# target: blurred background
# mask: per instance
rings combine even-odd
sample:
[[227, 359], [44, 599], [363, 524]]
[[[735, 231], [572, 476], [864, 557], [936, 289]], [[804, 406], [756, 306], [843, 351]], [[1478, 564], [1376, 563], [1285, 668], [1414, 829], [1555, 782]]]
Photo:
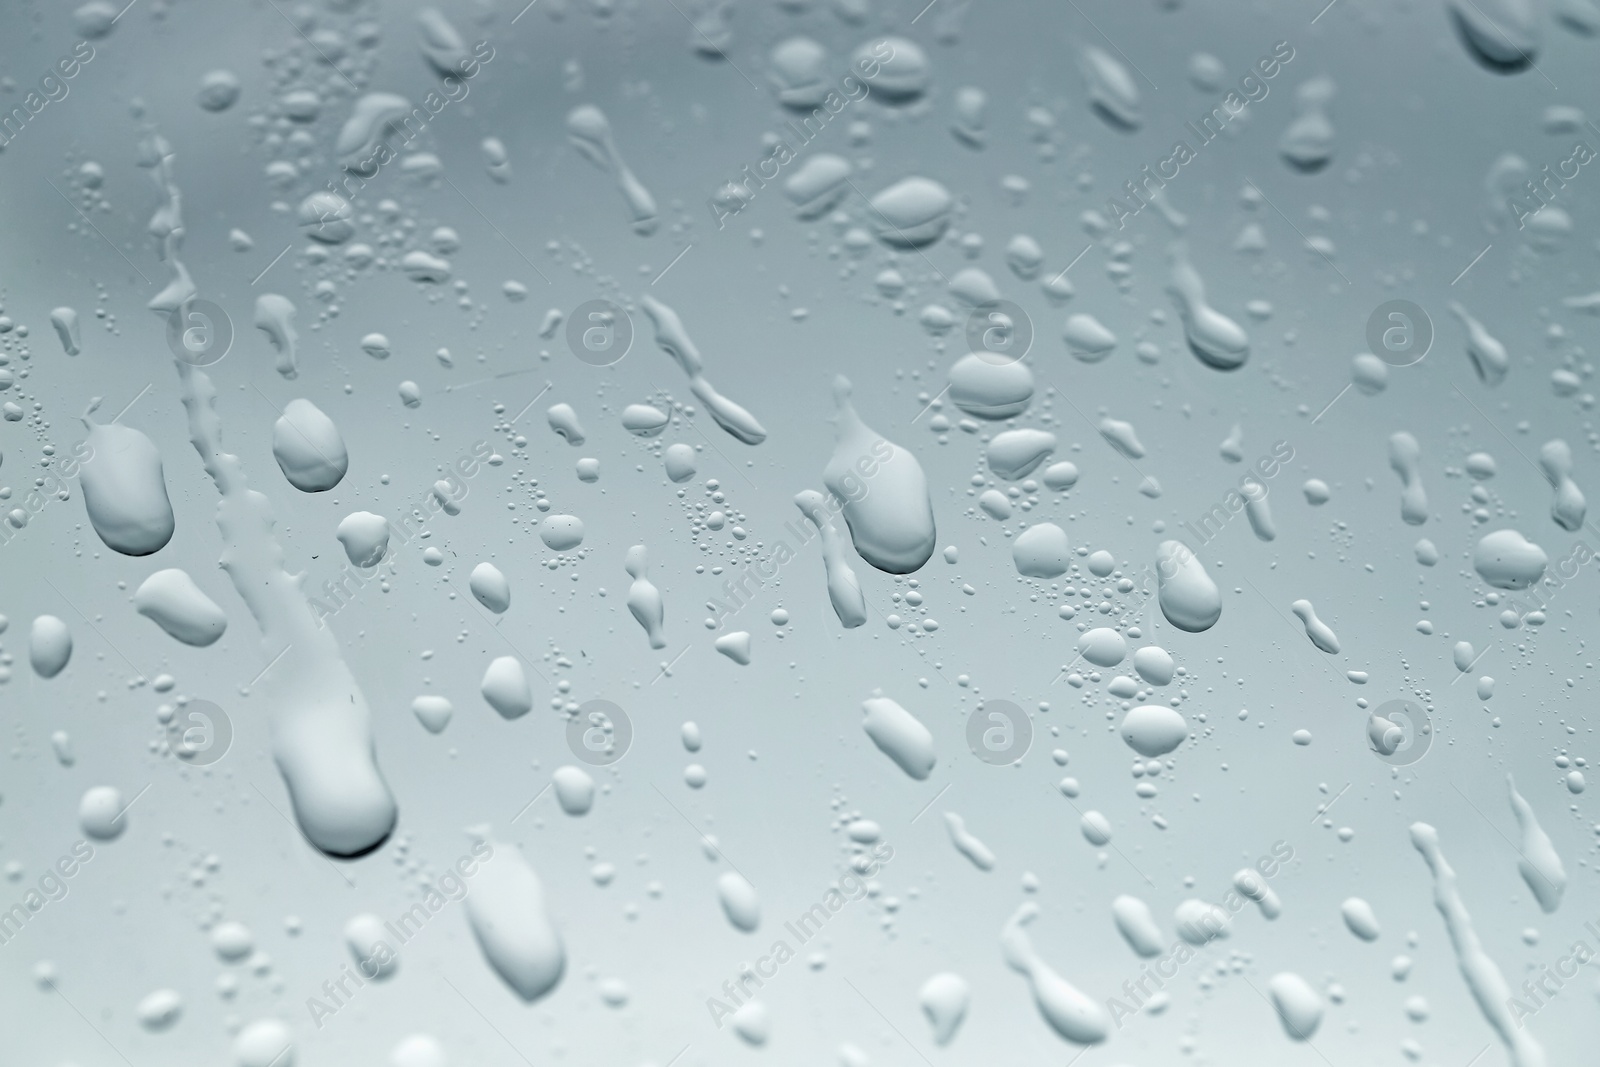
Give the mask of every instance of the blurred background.
[[[1481, 6], [1532, 64], [1495, 72], [1452, 25], [1472, 3], [993, 3], [859, 0], [439, 3], [437, 16], [494, 56], [349, 206], [350, 237], [329, 245], [300, 205], [340, 175], [340, 132], [361, 94], [443, 95], [414, 5], [364, 2], [187, 4], [140, 0], [126, 9], [14, 3], [0, 39], [0, 111], [24, 108], [0, 156], [0, 312], [8, 319], [0, 472], [9, 512], [87, 432], [77, 418], [95, 396], [160, 449], [177, 532], [156, 556], [127, 558], [100, 542], [72, 478], [0, 546], [5, 761], [0, 773], [0, 904], [9, 909], [84, 838], [79, 798], [109, 784], [129, 802], [125, 826], [0, 948], [0, 1060], [8, 1064], [435, 1064], [396, 1046], [427, 1034], [454, 1064], [844, 1062], [841, 1045], [884, 1065], [1015, 1060], [1117, 1064], [1513, 1063], [1463, 980], [1409, 825], [1435, 825], [1484, 949], [1515, 991], [1582, 942], [1600, 952], [1593, 804], [1567, 780], [1592, 754], [1594, 577], [1588, 564], [1521, 625], [1471, 565], [1481, 535], [1513, 527], [1559, 562], [1600, 533], [1556, 524], [1539, 448], [1565, 439], [1579, 487], [1593, 485], [1592, 309], [1564, 302], [1596, 291], [1598, 177], [1584, 164], [1526, 230], [1506, 208], [1507, 187], [1600, 142], [1589, 120], [1599, 43], [1542, 10], [1521, 39], [1512, 2]], [[272, 504], [288, 571], [303, 573], [372, 709], [376, 754], [401, 810], [389, 841], [358, 861], [324, 858], [296, 830], [254, 686], [274, 656], [218, 561], [217, 495], [190, 442], [164, 319], [145, 307], [170, 278], [146, 225], [164, 199], [138, 149], [155, 132], [171, 146], [188, 273], [232, 324], [232, 348], [211, 367], [225, 443]], [[306, 1003], [352, 962], [342, 930], [357, 913], [397, 918], [471, 848], [464, 827], [487, 823], [537, 869], [568, 954], [561, 985], [529, 1006], [489, 969], [456, 902], [400, 950], [395, 973], [321, 1018]], [[817, 542], [800, 545], [796, 492], [826, 488], [835, 374], [849, 376], [860, 417], [925, 469], [938, 532], [932, 560], [897, 578], [851, 555], [871, 617], [847, 631], [830, 608]], [[1115, 896], [1144, 898], [1168, 940], [1182, 900], [1223, 901], [1235, 871], [1283, 854], [1274, 923], [1249, 905], [1166, 986], [1171, 1006], [1120, 1019], [1087, 1050], [1057, 1037], [1000, 951], [1000, 927], [1031, 899], [1039, 957], [1101, 1006], [1144, 968], [1111, 921]], [[948, 283], [978, 267], [1031, 325], [1035, 398], [1015, 424], [1049, 431], [1080, 476], [1070, 491], [996, 477], [975, 434], [944, 392], [969, 312]], [[777, 95], [792, 37], [816, 42], [820, 77], [839, 84], [857, 48], [890, 38], [912, 42], [927, 60], [920, 93], [851, 100], [800, 153], [848, 159], [853, 183], [830, 213], [802, 220], [777, 180], [732, 216], [716, 195], [800, 119]], [[1177, 700], [1192, 735], [1152, 781], [1115, 730], [1129, 702], [1077, 656], [1081, 632], [1102, 625], [1167, 649], [1183, 673], [1150, 702]], [[771, 1034], [759, 1045], [718, 1024], [707, 1004], [851, 868], [850, 821], [874, 820], [894, 857], [760, 992]], [[480, 441], [498, 456], [372, 576], [354, 582], [334, 529], [353, 510], [401, 516]], [[1182, 230], [1155, 208], [1109, 220], [1106, 205], [1283, 43], [1293, 57], [1164, 190]], [[624, 709], [633, 737], [586, 816], [566, 816], [546, 786], [565, 763], [572, 706], [597, 698]], [[310, 398], [341, 430], [350, 471], [331, 492], [302, 494], [279, 475], [271, 427], [294, 398]], [[1249, 362], [1221, 373], [1191, 355], [1168, 287], [1168, 247], [1181, 239], [1216, 308], [1250, 332]], [[1223, 592], [1222, 620], [1203, 634], [1179, 631], [1141, 593], [1158, 544], [1176, 536], [1193, 548]], [[183, 567], [228, 617], [228, 633], [207, 649], [179, 644], [133, 610], [133, 590], [162, 567]], [[677, 311], [717, 388], [759, 417], [769, 436], [751, 447], [718, 428], [654, 338], [644, 293]], [[1521, 1020], [1553, 1064], [1585, 1062], [1600, 1035], [1600, 978], [1586, 966]], [[869, 196], [910, 175], [938, 181], [954, 198], [946, 234], [918, 251], [878, 241]], [[1394, 299], [1416, 304], [1434, 336], [1423, 358], [1389, 356], [1386, 389], [1350, 388], [1376, 309]], [[881, 691], [929, 727], [939, 761], [925, 781], [906, 776], [862, 732], [862, 702]], [[1567, 868], [1566, 900], [1546, 915], [1525, 883], [1505, 775], [1512, 773]], [[643, 237], [614, 181], [568, 141], [568, 113], [594, 104], [659, 216]], [[634, 339], [616, 363], [580, 359], [548, 316], [595, 299], [621, 307]], [[1236, 517], [1203, 544], [1186, 530], [1284, 444], [1293, 455], [1267, 483], [1276, 539]], [[232, 744], [204, 767], [175, 758], [158, 710], [181, 695], [222, 709]], [[1434, 731], [1425, 759], [1395, 767], [1368, 746], [1369, 711], [1398, 698], [1426, 709]], [[966, 723], [991, 698], [1031, 716], [1031, 747], [1001, 767], [968, 750]], [[1077, 570], [1053, 581], [1019, 576], [1010, 539], [1045, 520], [1065, 529]], [[1313, 1040], [1290, 1041], [1266, 993], [1279, 972], [1298, 973], [1327, 1003]], [[1109, 58], [1139, 100], [1136, 129], [1103, 118], [1081, 70], [1087, 47]], [[506, 722], [477, 691], [487, 664], [504, 655], [527, 667], [535, 711]], [[626, 551], [641, 543], [666, 609], [658, 650], [627, 611]], [[968, 982], [971, 1004], [953, 1041], [937, 1044], [917, 992], [941, 971]], [[1428, 521], [1404, 523], [1388, 439], [1403, 430], [1419, 441]], [[285, 379], [254, 311], [263, 292], [295, 305], [299, 376]], [[27, 664], [30, 622], [49, 613], [73, 632], [71, 663], [47, 680]], [[783, 540], [795, 554], [712, 630], [727, 582]], [[1510, 368], [1494, 386], [1475, 373], [1455, 301], [1505, 346]], [[755, 885], [763, 921], [747, 934], [723, 916], [716, 879], [731, 869]], [[1328, 163], [1311, 174], [1286, 160], [1279, 142], [1311, 105]], [[1108, 359], [1074, 359], [1061, 333], [1082, 312], [1117, 336]], [[513, 603], [497, 617], [471, 599], [467, 575], [486, 560], [506, 575]], [[998, 859], [984, 872], [953, 848], [944, 815], [955, 811]], [[87, 38], [93, 55], [34, 112], [27, 95]], [[581, 547], [552, 551], [534, 529], [546, 512], [583, 520]], [[1338, 633], [1340, 653], [1318, 651], [1290, 610], [1302, 598]], [[181, 996], [181, 1019], [152, 1031], [135, 1009], [161, 988]], [[1373, 944], [1344, 929], [1340, 903], [1367, 899], [1383, 927]], [[981, 148], [954, 133], [967, 87], [985, 94]], [[240, 1031], [271, 1018], [286, 1026], [293, 1050], [240, 1047]], [[1104, 416], [1132, 423], [1146, 455], [1128, 460], [1096, 431]], [[658, 437], [630, 434], [622, 409], [647, 402], [672, 417]], [[436, 735], [410, 710], [420, 694], [447, 697], [456, 714]], [[1018, 277], [1005, 248], [1020, 233], [1044, 252], [1036, 278]], [[448, 260], [447, 280], [413, 281], [399, 263], [416, 250]], [[49, 319], [63, 305], [78, 311], [82, 353], [66, 356]], [[213, 931], [235, 921], [253, 935], [242, 959], [219, 958]], [[695, 476], [670, 482], [660, 452], [676, 442], [695, 450]], [[588, 439], [570, 446], [545, 414], [570, 403]], [[748, 666], [712, 645], [736, 630], [751, 634]], [[1005, 520], [978, 506], [988, 488], [1014, 489]], [[1112, 828], [1100, 846], [1079, 829], [1091, 810]], [[1476, 452], [1493, 456], [1493, 478], [1467, 473]]]

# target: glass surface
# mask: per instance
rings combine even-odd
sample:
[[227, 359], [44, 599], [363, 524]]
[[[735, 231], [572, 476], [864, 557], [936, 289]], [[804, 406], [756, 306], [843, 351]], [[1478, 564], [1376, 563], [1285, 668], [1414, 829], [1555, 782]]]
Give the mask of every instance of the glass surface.
[[0, 634], [0, 1065], [229, 1067], [1037, 1063], [1115, 1065], [1582, 1065], [1600, 1042], [1600, 816], [1592, 804], [1596, 613], [1594, 368], [1600, 7], [1590, 0], [1332, 1], [605, 0], [185, 3], [9, 4], [0, 50]]

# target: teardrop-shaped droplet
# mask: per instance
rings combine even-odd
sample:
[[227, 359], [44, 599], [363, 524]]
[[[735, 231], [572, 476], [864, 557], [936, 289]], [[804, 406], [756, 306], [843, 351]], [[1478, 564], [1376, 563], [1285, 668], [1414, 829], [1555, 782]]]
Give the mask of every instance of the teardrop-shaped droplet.
[[286, 406], [282, 415], [273, 426], [273, 454], [288, 481], [296, 488], [307, 493], [324, 492], [336, 486], [348, 470], [349, 458], [343, 438], [333, 420], [307, 399], [297, 398]]
[[475, 841], [472, 852], [481, 862], [464, 902], [469, 924], [483, 955], [502, 980], [526, 1002], [532, 1003], [549, 993], [561, 980], [567, 959], [562, 939], [547, 909], [543, 885], [533, 867], [516, 846], [490, 839], [487, 826], [468, 831]]
[[103, 542], [117, 552], [131, 556], [149, 555], [166, 546], [175, 531], [175, 518], [165, 484], [161, 454], [154, 443], [142, 432], [119, 423], [95, 424], [89, 417], [99, 400], [94, 401], [82, 418], [89, 432], [86, 442], [87, 455], [80, 467], [80, 483], [89, 520]]
[[843, 510], [856, 551], [871, 565], [890, 574], [912, 573], [924, 565], [935, 549], [936, 531], [926, 475], [913, 454], [879, 435], [861, 420], [850, 401], [851, 385], [842, 375], [835, 382], [837, 444], [823, 475], [825, 484], [843, 503]]

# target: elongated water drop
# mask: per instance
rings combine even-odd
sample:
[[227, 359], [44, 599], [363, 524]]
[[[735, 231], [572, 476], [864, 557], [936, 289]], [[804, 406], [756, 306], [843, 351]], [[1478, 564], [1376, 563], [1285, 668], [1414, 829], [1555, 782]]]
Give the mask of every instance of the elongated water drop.
[[1492, 387], [1499, 385], [1506, 377], [1510, 364], [1510, 357], [1504, 345], [1487, 331], [1482, 323], [1468, 313], [1464, 306], [1457, 302], [1451, 302], [1450, 309], [1467, 330], [1467, 353], [1479, 380]]
[[856, 551], [871, 565], [892, 575], [915, 572], [925, 564], [935, 549], [936, 531], [927, 479], [915, 455], [882, 437], [861, 420], [851, 402], [851, 383], [841, 375], [834, 382], [837, 443], [823, 474], [825, 484], [843, 503], [843, 510]]
[[467, 831], [474, 842], [473, 855], [484, 857], [464, 902], [468, 921], [478, 945], [492, 968], [525, 1002], [532, 1003], [549, 993], [562, 980], [566, 959], [563, 941], [549, 914], [542, 883], [531, 864], [514, 845], [491, 840], [489, 827], [483, 826]]
[[1402, 481], [1401, 516], [1405, 522], [1412, 525], [1419, 525], [1426, 522], [1428, 515], [1428, 502], [1421, 475], [1421, 450], [1416, 438], [1408, 432], [1402, 431], [1392, 434], [1389, 440], [1389, 460], [1391, 468]]
[[1334, 631], [1318, 618], [1310, 600], [1300, 599], [1292, 603], [1291, 610], [1303, 623], [1307, 637], [1320, 651], [1336, 656], [1340, 651], [1340, 643]]
[[422, 53], [427, 62], [440, 77], [460, 78], [465, 72], [464, 64], [469, 58], [465, 43], [454, 27], [440, 11], [431, 7], [420, 10], [417, 14], [417, 25]]
[[1023, 904], [1002, 929], [1000, 937], [1003, 957], [1008, 965], [1027, 979], [1035, 1004], [1042, 1017], [1062, 1039], [1080, 1045], [1093, 1045], [1104, 1041], [1110, 1033], [1110, 1020], [1103, 1008], [1064, 979], [1038, 956], [1025, 929], [1040, 915], [1039, 905], [1031, 901]]
[[1485, 69], [1496, 73], [1509, 74], [1527, 70], [1533, 65], [1540, 50], [1541, 40], [1542, 4], [1535, 0], [1449, 0], [1449, 11], [1452, 22], [1469, 56]]
[[718, 897], [725, 915], [733, 926], [743, 932], [752, 932], [759, 926], [761, 915], [760, 901], [755, 887], [737, 871], [727, 871], [720, 876], [717, 883]]
[[1136, 431], [1131, 423], [1106, 416], [1102, 418], [1097, 427], [1103, 439], [1121, 454], [1130, 459], [1141, 459], [1147, 454], [1145, 447], [1139, 439]]
[[1115, 129], [1130, 131], [1137, 129], [1142, 123], [1140, 92], [1134, 77], [1123, 64], [1097, 47], [1087, 45], [1080, 54], [1080, 67], [1091, 106], [1095, 113]]
[[1365, 941], [1371, 942], [1377, 940], [1381, 933], [1381, 928], [1371, 905], [1362, 898], [1352, 897], [1345, 900], [1341, 906], [1341, 914], [1347, 928], [1356, 936]]
[[665, 648], [667, 642], [663, 634], [664, 603], [660, 592], [648, 577], [648, 557], [646, 545], [635, 545], [629, 549], [625, 559], [625, 569], [632, 579], [627, 598], [627, 605], [634, 618], [645, 631], [653, 649]]
[[609, 121], [601, 110], [593, 105], [581, 105], [570, 112], [567, 118], [568, 139], [586, 158], [611, 175], [630, 212], [634, 231], [643, 237], [655, 232], [659, 223], [656, 204], [653, 197], [624, 161], [614, 142]]
[[1259, 483], [1240, 489], [1245, 501], [1245, 510], [1249, 525], [1257, 539], [1264, 542], [1270, 542], [1276, 539], [1276, 527], [1274, 522], [1266, 489]]
[[1571, 476], [1573, 465], [1571, 449], [1564, 440], [1554, 439], [1541, 446], [1538, 463], [1555, 490], [1551, 511], [1552, 519], [1565, 530], [1576, 531], [1582, 527], [1586, 513], [1586, 498]]
[[293, 325], [296, 313], [294, 305], [286, 298], [278, 294], [264, 293], [257, 297], [254, 314], [254, 325], [266, 335], [277, 356], [276, 366], [280, 374], [287, 379], [294, 379], [298, 376], [297, 359], [298, 334]]
[[1271, 921], [1277, 919], [1282, 911], [1282, 900], [1254, 868], [1246, 867], [1236, 872], [1232, 880], [1233, 886], [1241, 895], [1255, 903], [1263, 917]]
[[169, 568], [151, 574], [139, 587], [134, 596], [136, 611], [153, 621], [172, 637], [193, 647], [207, 647], [222, 637], [227, 627], [227, 619], [221, 608], [198, 587], [187, 572], [178, 568]]
[[1243, 449], [1242, 445], [1243, 433], [1242, 423], [1234, 423], [1228, 435], [1219, 445], [1219, 453], [1224, 460], [1231, 463], [1240, 463], [1243, 458]]
[[412, 115], [412, 104], [404, 97], [390, 92], [371, 92], [358, 98], [338, 135], [334, 150], [344, 168], [361, 177], [373, 177], [381, 165], [377, 158], [379, 147], [402, 120]]
[[1522, 834], [1518, 871], [1545, 913], [1554, 913], [1560, 905], [1568, 879], [1564, 866], [1549, 837], [1540, 825], [1533, 809], [1517, 790], [1512, 776], [1507, 774], [1507, 784], [1510, 803]]
[[742, 407], [718, 392], [704, 376], [702, 359], [675, 310], [646, 293], [640, 301], [655, 325], [657, 345], [677, 362], [689, 379], [691, 392], [704, 403], [715, 421], [732, 436], [747, 444], [760, 444], [766, 437], [766, 431], [755, 417]]
[[1321, 998], [1303, 978], [1291, 972], [1283, 972], [1273, 976], [1268, 983], [1268, 993], [1285, 1031], [1292, 1040], [1302, 1042], [1309, 1041], [1320, 1025], [1324, 1014], [1324, 1006]]
[[161, 453], [144, 433], [119, 423], [99, 424], [89, 418], [101, 401], [96, 397], [81, 418], [89, 432], [86, 443], [89, 454], [80, 467], [80, 483], [89, 520], [103, 542], [117, 552], [131, 556], [146, 556], [160, 550], [170, 541], [175, 529], [175, 518], [165, 484]]
[[918, 995], [919, 1005], [932, 1030], [935, 1043], [941, 1046], [948, 1045], [954, 1038], [965, 1017], [970, 1001], [970, 988], [967, 982], [958, 975], [946, 972], [934, 975], [923, 984]]
[[966, 828], [963, 818], [955, 812], [945, 812], [945, 819], [951, 840], [956, 849], [979, 869], [985, 871], [992, 870], [997, 860], [992, 850]]
[[932, 734], [924, 724], [894, 700], [881, 696], [868, 699], [862, 704], [865, 715], [862, 726], [874, 744], [912, 778], [923, 781], [930, 775], [936, 763]]
[[1029, 427], [1003, 431], [995, 436], [987, 447], [985, 456], [991, 471], [1004, 480], [1015, 481], [1025, 478], [1050, 456], [1057, 444], [1056, 435]]
[[1435, 905], [1443, 919], [1455, 953], [1459, 970], [1482, 1015], [1505, 1046], [1513, 1067], [1546, 1067], [1547, 1061], [1543, 1048], [1511, 1008], [1512, 990], [1500, 970], [1483, 948], [1457, 888], [1456, 874], [1442, 853], [1436, 828], [1418, 821], [1409, 830], [1412, 844], [1423, 857], [1433, 876]]
[[34, 619], [31, 627], [29, 641], [29, 657], [31, 666], [40, 677], [48, 679], [56, 676], [63, 670], [71, 658], [73, 643], [70, 630], [64, 621], [54, 615], [41, 615]]
[[1126, 894], [1115, 898], [1112, 903], [1113, 917], [1118, 930], [1135, 953], [1144, 958], [1151, 958], [1161, 954], [1166, 946], [1160, 930], [1148, 905], [1141, 899]]
[[64, 306], [53, 309], [49, 317], [65, 353], [69, 356], [75, 356], [80, 353], [79, 315], [73, 308]]
[[848, 629], [859, 627], [867, 621], [867, 611], [859, 580], [847, 561], [842, 542], [827, 513], [825, 496], [814, 490], [805, 490], [794, 496], [794, 502], [804, 516], [817, 527], [825, 571], [827, 590], [833, 610], [843, 626]]
[[563, 402], [551, 406], [547, 411], [547, 420], [552, 430], [562, 437], [568, 444], [575, 447], [585, 443], [586, 436], [576, 411], [571, 405]]
[[1203, 281], [1188, 259], [1186, 247], [1180, 241], [1170, 249], [1171, 270], [1168, 292], [1177, 305], [1184, 325], [1186, 342], [1192, 353], [1206, 365], [1214, 369], [1226, 371], [1239, 369], [1249, 357], [1249, 337], [1238, 323], [1214, 309], [1207, 303]]
[[345, 943], [362, 976], [373, 981], [386, 981], [397, 972], [399, 962], [396, 950], [387, 940], [384, 920], [374, 913], [362, 913], [350, 918], [343, 930]]
[[1201, 562], [1182, 542], [1170, 540], [1160, 543], [1156, 552], [1158, 603], [1165, 617], [1174, 625], [1187, 632], [1196, 633], [1209, 629], [1220, 618], [1222, 607], [1221, 593]]

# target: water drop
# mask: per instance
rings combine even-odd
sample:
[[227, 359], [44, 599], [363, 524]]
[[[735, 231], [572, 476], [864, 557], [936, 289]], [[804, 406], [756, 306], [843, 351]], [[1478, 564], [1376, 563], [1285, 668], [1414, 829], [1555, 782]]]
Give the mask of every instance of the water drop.
[[199, 588], [187, 572], [178, 568], [168, 568], [153, 573], [142, 582], [134, 596], [134, 606], [139, 613], [153, 621], [172, 637], [193, 647], [207, 647], [222, 637], [227, 627], [227, 619], [221, 608]]

